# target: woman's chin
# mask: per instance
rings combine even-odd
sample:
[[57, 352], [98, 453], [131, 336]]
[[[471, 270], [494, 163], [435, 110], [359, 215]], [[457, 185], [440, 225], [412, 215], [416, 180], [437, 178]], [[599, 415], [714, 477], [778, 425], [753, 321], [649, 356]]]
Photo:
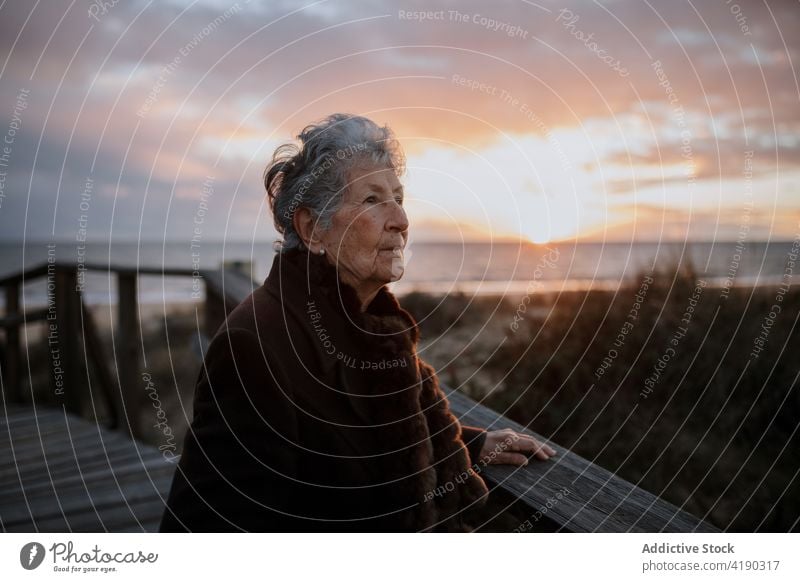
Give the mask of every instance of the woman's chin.
[[402, 257], [390, 256], [385, 257], [380, 257], [384, 260], [380, 260], [377, 265], [377, 272], [379, 275], [378, 279], [382, 280], [384, 284], [394, 282], [402, 278], [405, 270], [405, 265]]
[[391, 273], [391, 281], [393, 282], [401, 279], [403, 275], [405, 270], [405, 265], [402, 256], [398, 258], [394, 258], [392, 262], [390, 271]]
[[391, 283], [397, 281], [401, 279], [404, 273], [404, 265], [394, 265], [388, 266], [381, 270], [379, 278], [385, 284]]

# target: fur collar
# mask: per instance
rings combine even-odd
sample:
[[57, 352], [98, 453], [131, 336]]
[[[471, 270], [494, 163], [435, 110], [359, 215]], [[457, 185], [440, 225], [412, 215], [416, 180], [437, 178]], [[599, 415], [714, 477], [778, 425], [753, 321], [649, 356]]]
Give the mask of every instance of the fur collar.
[[337, 384], [334, 388], [347, 394], [355, 412], [365, 424], [376, 428], [375, 454], [381, 458], [382, 473], [391, 490], [393, 506], [406, 508], [396, 514], [404, 531], [463, 531], [461, 512], [468, 507], [485, 503], [488, 490], [482, 479], [471, 469], [467, 450], [461, 438], [460, 424], [450, 410], [433, 368], [417, 357], [419, 330], [413, 317], [402, 307], [386, 286], [382, 287], [364, 312], [360, 312], [360, 303], [354, 289], [339, 280], [336, 269], [325, 257], [294, 249], [285, 252], [275, 258], [290, 267], [285, 271], [287, 278], [302, 277], [307, 294], [305, 314], [311, 332], [318, 335], [316, 344], [336, 370]]

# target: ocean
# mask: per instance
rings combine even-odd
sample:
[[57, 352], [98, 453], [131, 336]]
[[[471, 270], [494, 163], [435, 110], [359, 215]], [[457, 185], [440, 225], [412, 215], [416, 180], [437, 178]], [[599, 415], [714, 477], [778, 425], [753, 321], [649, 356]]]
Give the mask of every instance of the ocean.
[[[614, 243], [564, 242], [541, 245], [510, 243], [452, 243], [410, 242], [406, 250], [406, 271], [402, 279], [389, 287], [399, 296], [410, 292], [520, 295], [533, 288], [540, 292], [582, 289], [614, 289], [646, 272], [664, 270], [675, 264], [689, 265], [711, 285], [761, 286], [778, 284], [782, 281], [793, 247], [793, 241], [761, 242], [718, 242]], [[72, 242], [29, 243], [25, 246], [9, 244], [0, 245], [0, 277], [46, 262], [50, 251], [60, 261], [136, 267], [199, 269], [214, 268], [224, 261], [250, 262], [255, 280], [261, 283], [269, 272], [275, 254], [271, 243], [204, 243], [197, 248], [181, 242], [107, 243], [86, 244], [83, 248]], [[201, 299], [192, 296], [192, 277], [143, 276], [140, 281], [139, 298], [141, 303], [152, 304], [190, 303]], [[102, 271], [89, 271], [85, 278], [84, 293], [88, 304], [107, 304], [116, 302], [116, 278]], [[27, 307], [44, 306], [46, 299], [44, 278], [25, 285], [24, 300]]]

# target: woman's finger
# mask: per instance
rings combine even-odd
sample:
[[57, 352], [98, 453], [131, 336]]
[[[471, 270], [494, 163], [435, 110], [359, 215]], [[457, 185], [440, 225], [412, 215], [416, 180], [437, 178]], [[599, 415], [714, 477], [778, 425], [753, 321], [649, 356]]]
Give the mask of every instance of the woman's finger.
[[516, 444], [516, 450], [532, 453], [538, 458], [542, 460], [546, 460], [557, 453], [556, 451], [548, 445], [542, 443], [536, 439], [527, 435], [521, 435], [519, 440]]
[[541, 460], [546, 460], [555, 455], [555, 451], [547, 445], [540, 443], [538, 448], [537, 448], [535, 453], [537, 457], [543, 459]]
[[497, 454], [492, 464], [507, 464], [519, 466], [524, 466], [528, 464], [528, 458], [523, 454], [512, 452], [503, 452]]
[[549, 454], [546, 452], [541, 444], [537, 442], [537, 443], [527, 450], [531, 454], [537, 458], [541, 460], [546, 460], [549, 458]]

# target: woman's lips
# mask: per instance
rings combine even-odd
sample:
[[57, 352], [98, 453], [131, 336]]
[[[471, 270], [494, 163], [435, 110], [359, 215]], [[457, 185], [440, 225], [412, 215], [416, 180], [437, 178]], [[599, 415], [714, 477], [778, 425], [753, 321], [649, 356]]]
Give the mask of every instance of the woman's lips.
[[390, 253], [393, 257], [400, 258], [403, 256], [403, 248], [398, 246], [399, 247], [392, 247], [380, 249], [380, 252], [385, 253]]

